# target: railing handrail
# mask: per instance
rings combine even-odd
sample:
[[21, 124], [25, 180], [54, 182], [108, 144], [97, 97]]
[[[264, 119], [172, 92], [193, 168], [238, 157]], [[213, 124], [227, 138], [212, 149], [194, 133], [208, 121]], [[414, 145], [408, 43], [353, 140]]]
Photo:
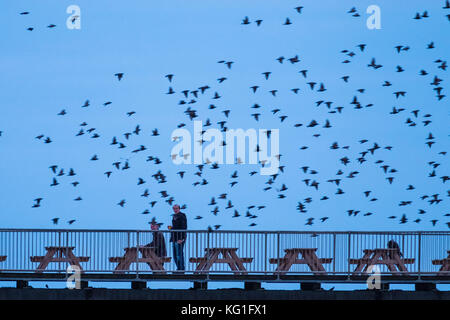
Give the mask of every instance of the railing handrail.
[[[188, 230], [183, 230], [188, 236], [184, 250], [184, 257], [189, 259], [188, 271], [196, 272], [199, 267], [203, 273], [204, 261], [213, 258], [215, 265], [207, 264], [209, 272], [234, 272], [236, 267], [232, 264], [234, 260], [240, 269], [253, 274], [273, 272], [279, 281], [282, 274], [287, 273], [314, 274], [324, 272], [331, 274], [351, 274], [365, 271], [369, 263], [382, 264], [381, 273], [398, 269], [401, 273], [406, 271], [410, 274], [426, 274], [432, 271], [448, 273], [447, 257], [450, 252], [450, 231], [373, 231], [253, 230]], [[0, 253], [1, 257], [0, 270], [13, 270], [34, 271], [42, 268], [46, 270], [64, 272], [65, 262], [76, 263], [85, 262], [83, 269], [89, 272], [112, 272], [126, 270], [136, 275], [166, 268], [155, 260], [149, 260], [134, 247], [158, 243], [154, 230], [104, 229], [0, 228]], [[181, 230], [161, 230], [166, 256], [172, 259], [166, 271], [171, 271], [175, 266], [175, 255], [172, 251], [167, 236]], [[390, 252], [372, 250], [391, 248], [390, 240], [398, 244], [405, 259], [390, 258]], [[221, 259], [215, 252], [211, 257], [207, 248], [239, 248], [237, 254], [233, 251], [228, 258], [227, 253], [221, 252]], [[76, 247], [74, 254], [64, 247]], [[66, 250], [65, 257], [59, 256], [62, 250]], [[78, 262], [74, 256], [84, 258]], [[53, 246], [59, 249], [47, 249]], [[238, 257], [245, 259], [239, 262]], [[291, 256], [298, 251], [297, 256]], [[381, 257], [383, 261], [375, 260]], [[398, 261], [394, 266], [392, 261]]]
[[[282, 234], [381, 234], [404, 235], [410, 235], [429, 234], [436, 235], [441, 234], [450, 235], [450, 231], [445, 230], [439, 231], [318, 231], [310, 230], [312, 231], [278, 230], [204, 230], [186, 229], [185, 231], [191, 233], [239, 233]], [[0, 232], [125, 232], [123, 233], [132, 232], [154, 232], [153, 230], [141, 229], [56, 229], [44, 228], [34, 229], [32, 228], [28, 229], [18, 228], [0, 228]], [[180, 230], [159, 229], [160, 232], [179, 232]]]

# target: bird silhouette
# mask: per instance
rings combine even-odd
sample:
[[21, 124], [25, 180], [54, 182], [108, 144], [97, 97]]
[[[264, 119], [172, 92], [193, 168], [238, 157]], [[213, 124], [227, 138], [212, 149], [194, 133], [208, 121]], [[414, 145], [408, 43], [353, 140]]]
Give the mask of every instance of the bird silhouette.
[[[240, 207], [247, 207], [246, 218], [263, 220], [249, 211], [266, 208], [252, 201], [260, 196], [271, 201], [266, 214], [278, 209], [285, 214], [315, 212], [321, 203], [333, 207], [348, 201], [361, 201], [361, 207], [351, 209], [340, 216], [338, 210], [321, 218], [321, 222], [365, 218], [374, 215], [388, 217], [396, 226], [408, 228], [408, 221], [420, 222], [426, 219], [417, 219], [408, 212], [415, 211], [422, 218], [426, 215], [434, 228], [442, 218], [434, 215], [448, 202], [446, 187], [450, 178], [444, 168], [446, 152], [438, 126], [444, 121], [438, 104], [446, 103], [445, 58], [436, 56], [442, 48], [439, 38], [421, 37], [422, 27], [416, 27], [417, 37], [408, 44], [400, 33], [394, 34], [390, 44], [377, 44], [375, 55], [373, 39], [363, 43], [350, 40], [349, 47], [335, 54], [328, 50], [316, 55], [327, 61], [325, 73], [294, 51], [295, 46], [289, 43], [268, 57], [256, 51], [248, 58], [259, 64], [254, 69], [245, 63], [245, 45], [232, 52], [237, 57], [204, 62], [208, 78], [202, 70], [173, 79], [175, 71], [156, 78], [148, 109], [143, 106], [129, 107], [135, 100], [125, 101], [121, 95], [127, 94], [121, 82], [126, 72], [128, 81], [140, 85], [126, 69], [113, 74], [121, 87], [114, 89], [113, 96], [106, 91], [95, 91], [90, 99], [85, 99], [80, 111], [70, 107], [70, 101], [59, 104], [65, 107], [50, 110], [51, 116], [58, 115], [58, 131], [49, 128], [47, 134], [40, 134], [32, 141], [43, 143], [47, 156], [57, 156], [56, 148], [70, 148], [80, 155], [80, 161], [87, 160], [86, 149], [91, 155], [90, 161], [84, 162], [89, 169], [76, 167], [78, 159], [74, 157], [49, 167], [51, 192], [68, 192], [70, 201], [82, 201], [86, 175], [94, 181], [95, 177], [106, 175], [108, 186], [120, 185], [123, 199], [117, 205], [131, 207], [133, 197], [146, 201], [148, 208], [133, 209], [135, 213], [149, 214], [152, 209], [174, 204], [181, 194], [199, 207], [204, 200], [212, 215], [204, 216], [193, 215], [200, 225], [223, 223], [220, 211], [229, 213], [234, 218], [241, 218]], [[262, 156], [272, 148], [258, 141], [248, 150], [258, 155], [257, 163], [248, 170], [241, 164], [248, 164], [242, 155], [233, 155], [230, 167], [211, 155], [202, 157], [202, 163], [172, 171], [166, 162], [194, 158], [194, 151], [183, 150], [169, 154], [162, 152], [167, 130], [187, 128], [195, 120], [203, 120], [199, 138], [192, 139], [192, 146], [208, 147], [207, 128], [216, 129], [225, 134], [242, 121], [255, 121], [263, 128], [269, 128], [275, 120], [282, 135], [290, 138], [288, 161], [284, 165], [274, 164], [278, 172], [262, 179], [258, 175], [258, 168], [266, 168], [272, 161]], [[281, 39], [293, 32], [299, 23], [307, 23], [298, 14], [311, 14], [306, 5], [287, 8], [293, 16], [270, 21], [263, 17], [250, 19], [256, 12], [239, 19], [243, 34], [259, 37], [275, 34]], [[415, 14], [397, 19], [406, 26], [440, 18], [435, 12], [424, 8]], [[372, 136], [359, 137], [360, 132], [370, 129], [370, 125], [395, 130], [411, 130], [411, 135], [371, 132]], [[386, 205], [387, 211], [402, 207], [406, 212], [397, 212], [394, 216], [376, 211], [373, 205]], [[262, 129], [260, 135], [272, 141], [277, 133], [274, 129]], [[39, 29], [28, 22], [19, 27], [33, 32], [26, 37], [39, 34]], [[234, 91], [248, 107], [243, 109], [230, 99]], [[88, 127], [87, 122], [98, 123], [99, 119], [111, 124], [110, 128], [98, 125], [97, 129]], [[64, 141], [66, 126], [76, 137], [76, 142]], [[437, 107], [431, 109], [414, 98], [417, 94]], [[419, 149], [425, 160], [419, 165], [419, 158], [409, 161], [408, 156], [416, 154]], [[35, 199], [30, 206], [35, 209], [45, 205], [42, 197]], [[360, 17], [359, 9], [352, 7], [346, 11], [353, 17]], [[78, 188], [75, 195], [65, 188], [69, 183]], [[102, 79], [92, 69], [87, 78]], [[186, 142], [181, 133], [172, 142]], [[449, 0], [445, 0], [441, 9], [450, 10]], [[20, 16], [19, 20], [27, 19], [28, 11], [22, 11]], [[81, 116], [86, 117], [81, 125], [73, 125]], [[223, 138], [220, 147], [227, 147], [231, 143]], [[307, 225], [313, 225], [314, 218], [305, 217]], [[57, 27], [46, 23], [43, 31]], [[422, 199], [419, 194], [425, 189], [429, 193]], [[359, 79], [375, 79], [364, 85]], [[67, 177], [77, 176], [83, 185]], [[233, 227], [239, 228], [240, 219], [235, 219]], [[344, 125], [351, 135], [341, 134]], [[412, 93], [408, 84], [411, 80], [415, 86]], [[385, 100], [381, 106], [377, 100], [381, 95]], [[165, 199], [157, 204], [153, 196]], [[208, 50], [216, 52], [212, 41]], [[380, 61], [390, 61], [384, 69]], [[190, 194], [198, 194], [206, 200], [198, 199]], [[148, 144], [142, 141], [149, 137], [153, 140]], [[54, 197], [46, 197], [45, 206]], [[109, 161], [113, 168], [102, 166]], [[219, 196], [211, 190], [222, 190]], [[180, 54], [189, 47], [180, 47]], [[291, 198], [295, 195], [302, 195], [299, 199]], [[247, 227], [256, 227], [256, 221]], [[404, 150], [399, 147], [405, 141]]]

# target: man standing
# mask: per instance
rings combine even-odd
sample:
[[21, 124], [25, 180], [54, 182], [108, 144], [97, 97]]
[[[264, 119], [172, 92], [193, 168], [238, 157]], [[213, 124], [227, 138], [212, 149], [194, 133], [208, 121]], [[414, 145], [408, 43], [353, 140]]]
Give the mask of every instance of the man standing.
[[[171, 232], [170, 242], [173, 242], [173, 255], [175, 263], [177, 267], [177, 271], [185, 271], [184, 258], [184, 245], [186, 241], [186, 232]], [[174, 215], [173, 213], [172, 225], [171, 230], [187, 230], [187, 219], [185, 214], [180, 211], [180, 207], [177, 203], [173, 207]]]

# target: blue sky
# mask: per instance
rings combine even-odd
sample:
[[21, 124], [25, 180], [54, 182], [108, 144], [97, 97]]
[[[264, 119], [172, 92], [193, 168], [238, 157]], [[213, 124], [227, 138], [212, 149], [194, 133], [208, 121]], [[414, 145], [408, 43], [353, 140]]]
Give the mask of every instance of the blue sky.
[[[434, 60], [447, 61], [449, 50], [448, 33], [449, 23], [443, 1], [233, 1], [142, 1], [122, 2], [100, 1], [21, 1], [1, 1], [0, 18], [4, 27], [0, 29], [1, 48], [0, 71], [0, 135], [1, 227], [8, 228], [145, 229], [153, 216], [166, 226], [170, 223], [172, 210], [158, 192], [165, 189], [179, 204], [187, 204], [188, 229], [197, 230], [220, 224], [223, 230], [379, 231], [448, 230], [448, 184], [440, 177], [449, 176], [448, 154], [439, 154], [449, 151], [447, 73]], [[280, 129], [281, 165], [286, 167], [267, 191], [269, 177], [248, 174], [259, 169], [259, 165], [221, 165], [217, 171], [205, 166], [201, 179], [194, 174], [199, 170], [193, 165], [176, 166], [171, 162], [172, 132], [181, 122], [193, 134], [193, 125], [184, 112], [188, 105], [197, 111], [198, 120], [210, 119], [214, 128], [220, 128], [217, 122], [225, 120], [229, 129]], [[81, 30], [68, 30], [66, 7], [74, 4], [81, 8]], [[374, 4], [381, 8], [381, 30], [368, 30], [366, 7]], [[211, 87], [192, 104], [179, 105], [179, 101], [194, 99], [191, 92], [186, 100], [181, 91], [195, 90], [204, 85]], [[57, 178], [59, 186], [50, 187], [54, 175], [49, 168], [52, 164], [64, 169], [65, 175]], [[375, 143], [382, 147], [359, 164], [357, 159]], [[443, 99], [438, 100], [432, 82], [435, 76], [441, 79]], [[249, 205], [266, 206], [261, 210], [250, 210], [259, 217], [250, 220], [244, 216]], [[159, 184], [151, 177], [159, 170], [167, 176], [167, 183]], [[325, 84], [325, 93], [310, 89], [307, 81]], [[117, 161], [130, 163], [130, 170], [116, 170], [111, 164]], [[214, 196], [221, 211], [215, 217], [208, 203]], [[76, 136], [83, 122], [87, 123], [85, 129], [96, 128], [91, 134]], [[327, 181], [341, 177], [342, 196], [336, 194], [337, 186]], [[227, 201], [216, 199], [226, 192], [235, 208], [226, 210]], [[251, 115], [257, 102], [262, 119], [257, 123]], [[123, 149], [110, 145], [113, 136], [127, 146]], [[138, 124], [143, 131], [126, 139], [123, 134], [133, 131]], [[367, 67], [373, 57], [383, 67], [376, 70]], [[318, 191], [304, 183], [303, 179], [320, 182]], [[415, 14], [426, 10], [430, 18], [414, 20]], [[163, 162], [158, 165], [146, 161], [148, 156], [156, 156]], [[355, 109], [351, 103], [355, 95], [363, 108]], [[385, 164], [398, 172], [384, 173], [381, 167]], [[299, 202], [306, 206], [306, 213], [300, 213], [296, 208]], [[348, 12], [354, 6], [361, 16], [355, 18]], [[437, 204], [429, 204], [433, 194], [443, 201]], [[432, 148], [425, 144], [430, 133], [434, 136]], [[192, 186], [204, 178], [209, 182], [206, 186]], [[39, 208], [31, 208], [39, 196], [43, 199]], [[297, 55], [301, 61], [293, 64], [286, 60]], [[390, 114], [394, 107], [406, 109], [396, 115]], [[320, 124], [312, 129], [306, 126], [314, 119]], [[395, 91], [407, 91], [404, 97], [395, 98]], [[220, 60], [234, 61], [229, 70]], [[345, 156], [351, 161], [346, 167], [339, 160]], [[119, 82], [113, 74], [124, 72], [124, 78]], [[343, 107], [342, 113], [328, 113], [338, 106]], [[131, 153], [142, 145], [148, 149], [144, 152]], [[240, 24], [246, 15], [252, 22], [248, 25]], [[411, 48], [397, 53], [396, 45]], [[360, 211], [357, 216], [348, 216], [348, 210]], [[187, 171], [183, 180], [177, 174], [179, 170]], [[156, 127], [161, 135], [153, 138], [152, 131]], [[175, 74], [172, 83], [164, 76], [168, 74]], [[409, 206], [398, 206], [403, 201], [413, 201]], [[305, 225], [308, 218], [314, 218], [314, 225]], [[276, 60], [280, 55], [286, 58], [282, 65]], [[284, 184], [289, 188], [284, 192], [276, 192]], [[143, 178], [147, 183], [137, 186], [138, 178]], [[127, 201], [123, 208], [117, 205], [123, 198]], [[254, 95], [250, 87], [255, 85], [260, 86]], [[72, 167], [77, 176], [66, 176]], [[269, 80], [264, 79], [263, 72], [271, 72]], [[224, 117], [223, 110], [231, 110], [229, 118]], [[150, 198], [140, 197], [146, 188]], [[232, 218], [236, 208], [242, 217]], [[404, 213], [409, 221], [399, 224]], [[50, 219], [60, 217], [57, 227]], [[45, 137], [51, 137], [52, 143], [44, 144]], [[292, 25], [282, 25], [288, 16]], [[308, 70], [306, 80], [299, 70]], [[381, 86], [386, 80], [393, 84], [389, 87]], [[328, 119], [332, 128], [322, 128]], [[335, 141], [340, 149], [329, 149]], [[292, 88], [300, 88], [298, 95], [291, 92]], [[258, 18], [263, 20], [259, 27], [254, 23]], [[367, 44], [363, 52], [356, 45]], [[222, 77], [228, 78], [222, 84], [216, 80]], [[177, 93], [167, 95], [170, 86]], [[405, 123], [409, 117], [417, 126]], [[113, 172], [109, 179], [104, 175], [108, 170]], [[418, 75], [422, 69], [429, 73], [425, 76]], [[304, 6], [300, 15], [294, 8]], [[95, 153], [99, 161], [89, 161]], [[230, 178], [238, 170], [239, 179]], [[352, 58], [341, 50], [355, 53]], [[289, 116], [282, 123], [279, 115]], [[81, 108], [87, 99], [90, 107]], [[275, 115], [270, 111], [277, 108], [281, 110]], [[436, 48], [426, 49], [432, 41]], [[357, 170], [355, 178], [346, 177]], [[395, 72], [399, 65], [406, 71]], [[278, 90], [275, 98], [269, 90]], [[216, 91], [221, 99], [212, 99]], [[436, 177], [428, 177], [434, 168]], [[391, 185], [386, 177], [395, 177]], [[319, 218], [330, 217], [322, 224]], [[341, 80], [349, 75], [348, 84]], [[332, 101], [330, 110], [324, 104]], [[68, 114], [58, 115], [63, 108]], [[66, 222], [76, 218], [72, 226]], [[412, 112], [420, 109], [417, 118]], [[239, 181], [233, 188], [230, 181]], [[212, 103], [217, 109], [207, 109]], [[95, 132], [101, 137], [91, 138]], [[157, 201], [154, 208], [148, 204]]]
[[[158, 192], [165, 189], [179, 204], [186, 204], [190, 229], [196, 230], [219, 224], [223, 230], [448, 230], [448, 185], [439, 177], [448, 176], [448, 156], [438, 153], [448, 151], [448, 96], [438, 101], [432, 82], [435, 76], [441, 79], [442, 94], [446, 95], [447, 71], [440, 69], [434, 60], [447, 60], [449, 45], [446, 35], [449, 24], [442, 2], [407, 1], [408, 6], [388, 1], [369, 2], [301, 1], [270, 2], [264, 1], [222, 2], [192, 1], [112, 3], [108, 1], [8, 1], [1, 4], [0, 18], [6, 27], [0, 31], [2, 42], [0, 84], [2, 100], [0, 111], [0, 149], [3, 157], [0, 163], [2, 227], [37, 228], [146, 229], [152, 216], [166, 225], [170, 223], [172, 210]], [[263, 191], [270, 177], [248, 174], [259, 169], [258, 165], [222, 165], [217, 171], [205, 166], [201, 179], [193, 174], [199, 170], [193, 165], [175, 166], [171, 161], [171, 133], [182, 122], [193, 135], [193, 124], [183, 111], [189, 106], [196, 110], [200, 120], [210, 119], [213, 127], [221, 129], [217, 122], [225, 120], [229, 129], [280, 129], [281, 165], [286, 169], [275, 180], [271, 190]], [[81, 30], [68, 30], [66, 8], [74, 3], [81, 8]], [[366, 8], [373, 3], [381, 8], [381, 30], [368, 30]], [[192, 104], [179, 105], [183, 90], [195, 90], [204, 85], [211, 87]], [[212, 215], [209, 200], [226, 192], [235, 207], [225, 210], [227, 202], [219, 199], [219, 215]], [[249, 205], [264, 206], [254, 221], [244, 217]], [[372, 147], [376, 142], [381, 148], [359, 165], [360, 153]], [[150, 176], [160, 170], [167, 176], [167, 183], [159, 184]], [[111, 163], [129, 160], [130, 170], [116, 170]], [[83, 121], [89, 124], [83, 129], [96, 128], [91, 134], [76, 136]], [[257, 123], [251, 115], [255, 103], [260, 105], [261, 120]], [[65, 175], [59, 178], [48, 169], [52, 164], [64, 169]], [[336, 195], [337, 186], [326, 180], [341, 178], [342, 195]], [[304, 178], [320, 182], [318, 191], [304, 183]], [[128, 147], [121, 149], [110, 145], [114, 136]], [[384, 67], [376, 70], [367, 66], [373, 57]], [[415, 14], [427, 10], [430, 18], [414, 21]], [[126, 139], [123, 133], [132, 132], [138, 124], [143, 131]], [[148, 156], [157, 156], [163, 162], [159, 165], [145, 161]], [[238, 170], [238, 184], [231, 187], [231, 174]], [[382, 164], [397, 169], [395, 173], [383, 173]], [[356, 95], [363, 108], [357, 109], [350, 103]], [[441, 203], [429, 204], [432, 194], [438, 194]], [[425, 144], [430, 133], [435, 137], [431, 149]], [[430, 161], [438, 164], [435, 177], [428, 177], [433, 170]], [[306, 206], [306, 214], [296, 210], [299, 201]], [[39, 196], [43, 198], [40, 208], [31, 208]], [[297, 55], [301, 61], [292, 65], [287, 59]], [[206, 186], [192, 186], [204, 178], [209, 182]], [[404, 97], [395, 98], [394, 91], [407, 91]], [[316, 101], [333, 102], [329, 110], [324, 103], [316, 107]], [[145, 152], [131, 153], [141, 145], [147, 146]], [[395, 45], [411, 48], [397, 54]], [[398, 114], [390, 114], [393, 107], [406, 109]], [[326, 86], [326, 92], [316, 92], [320, 82]], [[312, 129], [306, 126], [314, 119], [320, 124]], [[338, 106], [343, 106], [342, 113], [328, 113]], [[229, 70], [220, 60], [234, 61]], [[347, 13], [355, 6], [361, 17]], [[252, 22], [248, 25], [240, 24], [246, 15]], [[121, 82], [113, 75], [119, 72], [125, 73]], [[345, 166], [339, 160], [347, 156], [351, 162]], [[408, 117], [418, 125], [412, 127], [405, 123]], [[357, 216], [349, 216], [347, 210], [361, 211]], [[309, 88], [309, 81], [318, 82], [314, 91]], [[55, 175], [60, 185], [49, 187]], [[407, 223], [399, 224], [402, 214], [408, 217]], [[304, 225], [311, 216], [315, 219], [312, 226]], [[413, 201], [409, 206], [399, 206], [400, 201]], [[345, 49], [356, 54], [352, 57], [340, 52]], [[183, 180], [176, 173], [181, 170], [187, 171]], [[346, 178], [351, 171], [359, 171], [354, 178]], [[293, 22], [290, 26], [282, 25], [287, 17]], [[158, 137], [150, 136], [155, 128], [161, 133]], [[386, 79], [393, 84], [389, 87], [381, 86]], [[137, 186], [138, 178], [143, 178], [147, 183]], [[281, 65], [276, 59], [281, 56], [287, 58]], [[77, 176], [66, 176], [72, 167]], [[140, 197], [149, 188], [150, 198]], [[116, 204], [123, 199], [127, 201], [123, 208]], [[307, 69], [306, 80], [298, 71]], [[242, 217], [232, 218], [235, 208]], [[60, 217], [58, 227], [50, 219]], [[363, 53], [356, 45], [367, 44]], [[418, 75], [422, 68], [429, 73], [425, 76]], [[261, 73], [272, 72], [267, 81]], [[420, 109], [417, 119], [410, 111]], [[174, 73], [172, 83], [164, 77]], [[255, 94], [250, 88], [254, 85], [260, 86]], [[51, 137], [52, 143], [44, 144], [45, 137]], [[322, 128], [328, 119], [332, 128]], [[289, 189], [278, 193], [283, 183]], [[337, 141], [340, 149], [329, 149]], [[222, 84], [216, 80], [221, 77], [228, 77]], [[298, 95], [291, 92], [292, 88], [300, 88]], [[303, 6], [301, 15], [293, 8]], [[398, 64], [406, 71], [395, 72]], [[170, 86], [177, 93], [167, 95]], [[258, 19], [264, 20], [259, 27], [254, 23]], [[207, 109], [211, 103], [218, 107], [213, 110]], [[95, 153], [99, 161], [89, 161]], [[223, 112], [231, 109], [228, 120]], [[70, 184], [75, 181], [81, 182], [76, 188]], [[348, 84], [340, 78], [349, 75]], [[289, 116], [282, 123], [279, 115]], [[385, 179], [394, 176], [392, 185]], [[157, 204], [152, 208], [148, 203], [155, 200]], [[426, 49], [433, 41], [435, 49]], [[278, 90], [275, 98], [269, 90]], [[221, 99], [212, 99], [216, 91]], [[81, 107], [87, 99], [90, 107]], [[113, 171], [108, 180], [105, 171]], [[141, 214], [146, 208], [151, 212], [147, 215]], [[275, 116], [270, 110], [281, 109]], [[67, 115], [57, 115], [63, 108]], [[322, 224], [320, 217], [330, 217]], [[426, 119], [433, 121], [424, 127]], [[100, 138], [90, 138], [95, 132]], [[345, 173], [337, 177], [338, 169]], [[412, 184], [415, 190], [405, 190]], [[194, 98], [190, 92], [187, 102]], [[435, 226], [429, 221], [438, 219]], [[203, 219], [193, 220], [199, 214]]]

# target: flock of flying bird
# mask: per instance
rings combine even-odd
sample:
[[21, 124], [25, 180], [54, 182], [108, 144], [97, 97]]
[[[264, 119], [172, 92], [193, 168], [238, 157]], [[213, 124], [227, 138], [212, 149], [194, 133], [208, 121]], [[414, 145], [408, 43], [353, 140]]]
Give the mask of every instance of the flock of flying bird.
[[[358, 141], [360, 148], [351, 154], [352, 147], [335, 142], [328, 149], [333, 150], [345, 150], [349, 154], [339, 159], [339, 169], [334, 176], [323, 179], [316, 178], [319, 171], [312, 165], [302, 165], [299, 173], [305, 178], [299, 183], [312, 190], [319, 191], [320, 185], [329, 184], [336, 187], [335, 197], [344, 194], [343, 182], [357, 177], [360, 171], [351, 169], [346, 172], [347, 166], [354, 161], [362, 166], [364, 162], [372, 161], [379, 167], [380, 173], [385, 175], [386, 184], [396, 183], [398, 169], [383, 160], [372, 160], [383, 150], [391, 151], [393, 146], [382, 146], [375, 141], [362, 138]], [[155, 165], [155, 170], [150, 179], [163, 186], [169, 180], [186, 179], [188, 172], [180, 169], [175, 177], [166, 175], [163, 171], [161, 164], [169, 161], [167, 156], [147, 154], [149, 147], [140, 145], [130, 150], [129, 146], [134, 138], [146, 134], [151, 137], [161, 136], [157, 127], [148, 131], [136, 123], [135, 130], [108, 138], [108, 147], [122, 149], [126, 155], [120, 160], [113, 160], [110, 167], [105, 169], [103, 173], [105, 180], [132, 167], [131, 154], [146, 153], [146, 161]], [[227, 131], [229, 118], [233, 110], [229, 108], [218, 112], [221, 96], [220, 90], [213, 84], [188, 89], [176, 87], [176, 78], [174, 74], [165, 75], [168, 86], [166, 95], [176, 97], [170, 103], [188, 107], [183, 112], [186, 122], [201, 119], [200, 103], [210, 104], [208, 109], [224, 119], [215, 119], [223, 133]], [[345, 107], [334, 101], [327, 101], [325, 94], [327, 87], [324, 81], [311, 80], [308, 68], [297, 71], [304, 80], [304, 89], [300, 86], [288, 89], [294, 95], [300, 95], [305, 89], [321, 96], [314, 105], [330, 114], [340, 117]], [[253, 220], [258, 218], [258, 212], [266, 208], [264, 204], [251, 204], [244, 209], [245, 214], [233, 204], [228, 192], [211, 196], [208, 205], [211, 209], [210, 213], [217, 217], [221, 210], [233, 213], [233, 219], [242, 216]], [[157, 193], [153, 187], [148, 187], [148, 179], [143, 176], [136, 178], [136, 184], [143, 187], [140, 197], [147, 199], [149, 207], [140, 214], [150, 214], [157, 203], [163, 201], [171, 206], [177, 202], [172, 194], [164, 188]], [[436, 75], [437, 71], [446, 72], [447, 62], [441, 58], [434, 59], [436, 70], [420, 70], [416, 76], [430, 78], [430, 87], [436, 94], [436, 101], [446, 100], [442, 76]], [[409, 111], [405, 124], [411, 127], [422, 125], [424, 127], [432, 126], [432, 114], [427, 111], [394, 106], [389, 114], [395, 116], [405, 114]], [[288, 188], [285, 182], [278, 182], [283, 178], [285, 167], [290, 167], [289, 163], [283, 164], [282, 154], [278, 154], [281, 164], [278, 173], [269, 176], [263, 189], [264, 192], [277, 192], [276, 199], [285, 199]], [[288, 124], [288, 115], [278, 108], [274, 108], [269, 112], [280, 119], [280, 125], [289, 125], [307, 130], [317, 130], [318, 126], [326, 129], [333, 128], [332, 121], [325, 119], [322, 124], [314, 119], [301, 123]], [[206, 159], [205, 163], [195, 166], [193, 188], [209, 185], [206, 175], [221, 171], [221, 166]], [[65, 177], [75, 178], [77, 174], [73, 168], [64, 168], [54, 164], [49, 167], [51, 188], [57, 188]], [[92, 139], [102, 140], [100, 132], [83, 121], [76, 130], [75, 137], [88, 136]], [[356, 44], [355, 50], [345, 49], [340, 52], [344, 57], [343, 64], [352, 63], [352, 58], [358, 54], [364, 55], [369, 44]], [[445, 196], [430, 190], [429, 194], [420, 195], [420, 201], [427, 201], [429, 206], [438, 205], [450, 196], [450, 190]], [[443, 184], [450, 180], [449, 176], [439, 172], [440, 162], [431, 159], [428, 163], [430, 169], [429, 178], [441, 180]], [[367, 89], [358, 89], [348, 105], [355, 110], [377, 107], [373, 104], [363, 103], [360, 97]], [[432, 153], [436, 139], [432, 133], [428, 132], [424, 142], [431, 156], [440, 156], [444, 162], [447, 152], [443, 151]], [[250, 108], [250, 118], [257, 122], [261, 120], [265, 107], [255, 102]], [[274, 59], [274, 63], [285, 64], [296, 67], [300, 60], [299, 55], [288, 57], [282, 55]], [[314, 199], [313, 195], [298, 201], [296, 209], [301, 214], [308, 213], [308, 206]], [[356, 208], [349, 208], [346, 213], [349, 217], [374, 215], [373, 212]], [[378, 63], [376, 58], [369, 56], [366, 67], [374, 70], [383, 69], [383, 65]], [[233, 188], [239, 183], [238, 178], [241, 173], [240, 169], [234, 171], [230, 177], [229, 188]], [[408, 44], [399, 44], [393, 48], [398, 55], [413, 49]], [[247, 28], [253, 21], [258, 26], [262, 25], [263, 19], [252, 21], [247, 16], [242, 19], [242, 28]], [[35, 137], [36, 141], [47, 144], [53, 143], [53, 139], [45, 134], [40, 134]], [[370, 202], [378, 201], [372, 190], [364, 190], [361, 195]], [[392, 215], [388, 218], [403, 224], [410, 220], [405, 213], [400, 216]], [[224, 71], [232, 72], [234, 61], [219, 60], [218, 63], [224, 65]], [[439, 221], [448, 220], [450, 212], [443, 212], [443, 218], [434, 217], [429, 221], [434, 227]], [[261, 92], [262, 85], [249, 85], [249, 94], [254, 96]], [[112, 74], [119, 82], [126, 81], [127, 76], [125, 71]], [[404, 89], [392, 92], [396, 102], [407, 94]], [[260, 81], [271, 81], [272, 71], [262, 71]], [[36, 209], [44, 205], [45, 199], [38, 197], [31, 206]], [[408, 199], [399, 201], [398, 207], [412, 206], [413, 201]], [[414, 20], [430, 18], [428, 11], [415, 15]], [[417, 213], [422, 216], [412, 221], [420, 223], [427, 211], [421, 207]], [[126, 198], [116, 200], [115, 205], [125, 208], [128, 202]], [[229, 76], [220, 75], [217, 79], [217, 86], [228, 80]], [[360, 16], [357, 10], [354, 6], [347, 12], [355, 18]], [[394, 85], [388, 79], [379, 86], [385, 89]], [[316, 217], [307, 217], [305, 224], [310, 226], [314, 224]], [[423, 47], [428, 50], [435, 49], [435, 44], [432, 40]], [[343, 75], [340, 79], [346, 84], [351, 81], [351, 75]], [[305, 9], [302, 5], [294, 8], [296, 14], [303, 14]], [[88, 108], [93, 106], [88, 98], [79, 108]], [[283, 24], [287, 26], [295, 23], [294, 19], [287, 17]], [[333, 195], [328, 194], [318, 197], [319, 201], [329, 200]], [[63, 108], [57, 116], [66, 117], [70, 112]], [[129, 118], [136, 116], [137, 111], [128, 111], [125, 116]], [[213, 121], [209, 118], [205, 120], [204, 127], [213, 126]], [[447, 0], [442, 8], [450, 13], [450, 4]], [[324, 216], [317, 219], [322, 223], [334, 217]], [[400, 73], [405, 72], [404, 67], [397, 65], [395, 72]], [[90, 157], [90, 161], [99, 161], [99, 155], [95, 154]], [[269, 91], [273, 97], [277, 97], [278, 88]], [[406, 190], [411, 191], [417, 189], [411, 184], [407, 184]], [[246, 173], [251, 177], [257, 175], [257, 169]], [[70, 181], [74, 188], [78, 187], [80, 181]], [[105, 101], [103, 107], [111, 106], [112, 101]], [[176, 126], [183, 129], [187, 124], [183, 122]], [[313, 136], [318, 138], [323, 134], [316, 131]], [[159, 194], [159, 198], [150, 198], [151, 194]], [[53, 218], [52, 223], [57, 224], [60, 218]], [[307, 150], [309, 146], [301, 146], [299, 150]], [[236, 165], [241, 164], [241, 159], [236, 158]], [[83, 201], [79, 195], [73, 201]], [[204, 216], [197, 215], [194, 219], [200, 220]], [[257, 225], [254, 221], [247, 226], [252, 227]], [[216, 224], [213, 229], [219, 229], [222, 225]], [[181, 210], [187, 209], [187, 205], [183, 203]], [[77, 220], [71, 219], [67, 224], [72, 224]], [[47, 28], [55, 28], [55, 24], [50, 24]], [[172, 159], [183, 155], [179, 155], [170, 155]], [[23, 12], [19, 14], [28, 16], [29, 12]], [[270, 139], [271, 132], [267, 129], [267, 135]], [[450, 229], [450, 222], [444, 222]], [[0, 130], [0, 139], [4, 133]], [[256, 151], [261, 151], [259, 144]], [[204, 144], [203, 139], [197, 143]], [[32, 31], [33, 27], [26, 29]]]

